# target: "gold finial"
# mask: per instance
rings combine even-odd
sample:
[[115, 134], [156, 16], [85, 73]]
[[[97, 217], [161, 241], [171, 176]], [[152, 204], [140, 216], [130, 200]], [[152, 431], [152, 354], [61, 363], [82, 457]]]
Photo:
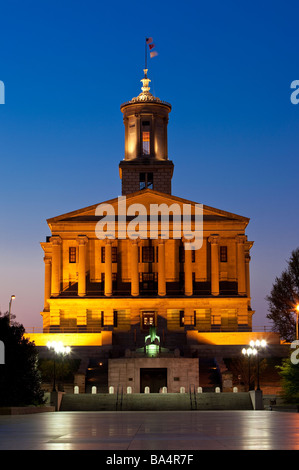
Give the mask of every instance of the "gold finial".
[[151, 80], [147, 78], [147, 73], [148, 69], [144, 69], [144, 78], [140, 80], [143, 84], [142, 89], [143, 94], [145, 94], [149, 93], [150, 87], [148, 85]]

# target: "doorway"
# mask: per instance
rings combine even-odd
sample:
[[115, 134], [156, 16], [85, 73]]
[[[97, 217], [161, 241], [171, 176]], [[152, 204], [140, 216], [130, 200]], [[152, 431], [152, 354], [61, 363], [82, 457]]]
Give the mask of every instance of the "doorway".
[[167, 368], [140, 368], [140, 393], [144, 393], [144, 390], [147, 385], [150, 389], [150, 393], [159, 393], [160, 389], [167, 386]]

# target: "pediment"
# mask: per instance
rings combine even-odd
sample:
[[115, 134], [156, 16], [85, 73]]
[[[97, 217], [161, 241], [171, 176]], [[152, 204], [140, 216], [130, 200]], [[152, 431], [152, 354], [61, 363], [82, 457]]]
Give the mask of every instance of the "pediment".
[[[191, 206], [191, 215], [195, 215], [195, 209], [200, 203], [164, 193], [148, 189], [129, 194], [125, 197], [118, 197], [74, 211], [67, 213], [48, 219], [47, 222], [50, 226], [58, 222], [90, 222], [99, 220], [103, 216], [99, 215], [99, 205], [102, 209], [105, 205], [112, 208], [116, 217], [118, 216], [121, 206], [119, 205], [125, 203], [125, 214], [130, 213], [133, 218], [134, 209], [138, 210], [138, 204], [143, 206], [149, 215], [154, 205], [160, 206], [163, 204], [170, 208], [174, 203], [176, 208], [180, 210], [182, 215], [186, 205]], [[204, 221], [237, 221], [245, 223], [245, 227], [248, 223], [250, 218], [245, 217], [229, 212], [211, 207], [206, 205], [202, 205]], [[121, 208], [124, 210], [124, 205]]]

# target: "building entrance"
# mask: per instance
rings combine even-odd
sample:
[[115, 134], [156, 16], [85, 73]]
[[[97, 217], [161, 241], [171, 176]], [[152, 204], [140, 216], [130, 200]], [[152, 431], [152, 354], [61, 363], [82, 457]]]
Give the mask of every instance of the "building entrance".
[[151, 393], [159, 393], [160, 389], [167, 386], [167, 368], [140, 368], [140, 392], [144, 394], [145, 387], [149, 387]]

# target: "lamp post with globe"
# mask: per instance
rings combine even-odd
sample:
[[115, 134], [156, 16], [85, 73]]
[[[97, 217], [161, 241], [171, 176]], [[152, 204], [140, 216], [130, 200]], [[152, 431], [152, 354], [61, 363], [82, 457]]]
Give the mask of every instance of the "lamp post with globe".
[[71, 350], [72, 349], [68, 346], [65, 347], [62, 342], [51, 341], [47, 343], [47, 345], [48, 349], [53, 351], [53, 392], [56, 392], [56, 356], [60, 355], [65, 356], [69, 354]]
[[262, 350], [267, 346], [267, 342], [263, 339], [261, 340], [251, 340], [249, 344], [250, 344], [250, 347], [256, 350], [257, 366], [257, 390], [260, 390], [260, 366], [259, 361], [260, 363], [259, 357], [261, 350]]

